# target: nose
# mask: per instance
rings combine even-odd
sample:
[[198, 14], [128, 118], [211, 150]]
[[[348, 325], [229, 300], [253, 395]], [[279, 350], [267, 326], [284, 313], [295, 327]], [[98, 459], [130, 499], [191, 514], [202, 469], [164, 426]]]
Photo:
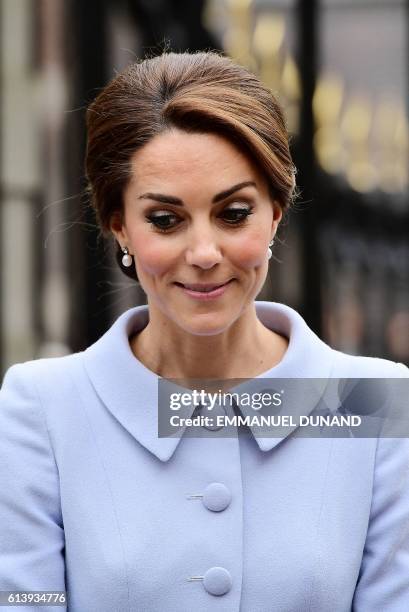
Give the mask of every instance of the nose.
[[189, 242], [185, 253], [185, 257], [187, 265], [192, 265], [200, 267], [204, 269], [210, 269], [216, 264], [222, 262], [222, 254], [213, 231], [205, 228], [203, 223], [196, 231], [192, 231], [189, 238]]

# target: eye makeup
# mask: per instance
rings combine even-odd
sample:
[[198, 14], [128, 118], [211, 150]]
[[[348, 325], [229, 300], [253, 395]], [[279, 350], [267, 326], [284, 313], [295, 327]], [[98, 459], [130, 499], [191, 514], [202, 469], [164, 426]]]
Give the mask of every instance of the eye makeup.
[[[223, 209], [223, 210], [218, 217], [222, 219], [227, 226], [234, 227], [241, 226], [246, 223], [247, 219], [253, 212], [254, 207], [249, 205], [245, 206], [230, 206]], [[155, 229], [162, 232], [167, 232], [173, 230], [180, 224], [176, 222], [170, 225], [172, 219], [178, 219], [178, 216], [172, 212], [161, 208], [160, 210], [154, 211], [144, 216], [148, 223], [152, 224]], [[229, 214], [229, 217], [224, 216]]]

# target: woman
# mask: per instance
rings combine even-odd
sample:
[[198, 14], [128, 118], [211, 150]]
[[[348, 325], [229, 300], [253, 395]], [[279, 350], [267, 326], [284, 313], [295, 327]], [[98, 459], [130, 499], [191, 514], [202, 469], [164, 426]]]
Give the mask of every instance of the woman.
[[[103, 232], [116, 240], [119, 266], [146, 291], [148, 305], [128, 309], [97, 342], [81, 353], [18, 364], [7, 371], [1, 394], [0, 427], [0, 589], [5, 590], [68, 590], [67, 611], [222, 612], [319, 611], [400, 611], [409, 608], [409, 450], [407, 439], [326, 437], [312, 439], [296, 435], [296, 426], [280, 437], [266, 436], [250, 425], [247, 436], [189, 437], [186, 426], [178, 437], [158, 435], [158, 379], [254, 379], [407, 378], [409, 371], [404, 365], [382, 359], [345, 355], [322, 343], [296, 311], [284, 304], [255, 301], [265, 281], [274, 235], [294, 196], [294, 173], [282, 111], [271, 94], [256, 77], [227, 58], [210, 53], [166, 54], [131, 65], [104, 89], [88, 109], [86, 168], [92, 202]], [[305, 416], [317, 410], [317, 396], [306, 394], [297, 400]]]

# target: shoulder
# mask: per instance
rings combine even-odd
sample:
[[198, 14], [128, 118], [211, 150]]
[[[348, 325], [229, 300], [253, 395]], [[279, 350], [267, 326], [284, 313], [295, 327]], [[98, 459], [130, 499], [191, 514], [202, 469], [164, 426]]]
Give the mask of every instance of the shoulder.
[[68, 355], [57, 357], [35, 359], [11, 365], [6, 371], [3, 378], [1, 389], [15, 387], [22, 389], [40, 382], [45, 383], [56, 383], [61, 376], [68, 371], [74, 369], [76, 363], [82, 353], [73, 353]]
[[27, 414], [35, 412], [42, 413], [49, 403], [54, 406], [54, 410], [63, 403], [65, 398], [72, 396], [72, 374], [82, 353], [74, 353], [69, 355], [58, 357], [35, 359], [10, 366], [5, 373], [0, 390], [0, 412], [3, 418], [8, 414], [13, 414], [16, 418], [19, 414]]
[[76, 377], [72, 375], [72, 370], [79, 359], [81, 352], [61, 357], [44, 358], [32, 360], [10, 366], [5, 373], [0, 390], [0, 430], [2, 434], [2, 444], [8, 444], [10, 453], [22, 445], [27, 449], [27, 454], [31, 448], [33, 454], [40, 453], [45, 456], [54, 453], [53, 433], [57, 430], [64, 430], [69, 416], [72, 412], [75, 388], [73, 381]]
[[331, 348], [333, 359], [333, 368], [332, 377], [355, 378], [359, 377], [376, 378], [409, 378], [409, 368], [404, 364], [383, 358], [367, 356], [351, 355]]

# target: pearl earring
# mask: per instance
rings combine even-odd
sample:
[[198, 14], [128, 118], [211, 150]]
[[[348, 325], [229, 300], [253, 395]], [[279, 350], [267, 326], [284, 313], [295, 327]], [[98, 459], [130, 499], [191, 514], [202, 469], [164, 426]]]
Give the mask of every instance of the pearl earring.
[[129, 253], [129, 251], [127, 247], [122, 247], [123, 254], [122, 261], [122, 265], [125, 267], [130, 267], [132, 264], [132, 257]]
[[274, 244], [274, 239], [272, 239], [269, 244], [269, 245], [267, 252], [267, 256], [269, 260], [272, 256], [272, 251], [270, 247], [271, 246]]

